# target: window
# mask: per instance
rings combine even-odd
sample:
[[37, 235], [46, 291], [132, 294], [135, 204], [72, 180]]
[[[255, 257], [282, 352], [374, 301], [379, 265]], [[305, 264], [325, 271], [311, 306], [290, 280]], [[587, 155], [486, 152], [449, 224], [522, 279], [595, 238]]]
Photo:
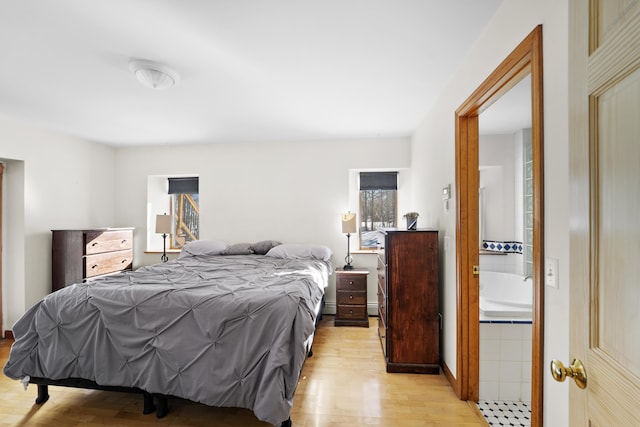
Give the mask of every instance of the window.
[[198, 177], [177, 177], [175, 178], [168, 178], [168, 193], [171, 197], [171, 202], [173, 223], [170, 248], [175, 249], [181, 248], [187, 243], [191, 241], [198, 240], [199, 236], [199, 181]]
[[360, 245], [361, 249], [372, 249], [378, 246], [377, 231], [380, 228], [397, 227], [397, 172], [360, 172], [359, 210], [360, 212]]
[[167, 242], [167, 249], [180, 249], [185, 243], [199, 239], [199, 178], [193, 175], [183, 176], [154, 175], [148, 176], [147, 191], [147, 251], [163, 250], [163, 240], [160, 235], [155, 233], [155, 220], [157, 214], [170, 214], [172, 222], [172, 231]]

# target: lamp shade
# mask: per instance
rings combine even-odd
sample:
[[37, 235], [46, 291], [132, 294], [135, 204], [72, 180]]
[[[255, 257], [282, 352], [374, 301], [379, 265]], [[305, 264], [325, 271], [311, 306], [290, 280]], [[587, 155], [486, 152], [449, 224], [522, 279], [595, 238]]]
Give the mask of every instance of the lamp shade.
[[157, 215], [156, 218], [156, 233], [163, 234], [170, 234], [171, 232], [171, 216], [166, 214], [162, 215]]
[[347, 212], [349, 213], [342, 214], [341, 219], [342, 217], [342, 233], [355, 233], [356, 231], [356, 215], [355, 213]]

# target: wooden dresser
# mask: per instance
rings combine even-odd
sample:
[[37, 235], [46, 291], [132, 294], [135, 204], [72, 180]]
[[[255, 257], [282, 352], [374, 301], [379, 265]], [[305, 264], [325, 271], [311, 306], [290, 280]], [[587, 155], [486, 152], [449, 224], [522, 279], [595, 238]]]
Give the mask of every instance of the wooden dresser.
[[378, 253], [378, 290], [379, 322], [378, 331], [386, 363], [386, 372], [400, 372], [438, 374], [440, 361], [439, 344], [440, 321], [438, 291], [438, 232], [433, 230], [387, 230], [383, 232], [384, 238], [383, 246]]
[[133, 228], [108, 228], [104, 229], [70, 230], [52, 230], [52, 290], [56, 291], [68, 285], [84, 282], [93, 278], [132, 269]]
[[337, 305], [336, 309], [335, 326], [356, 326], [369, 327], [369, 323], [367, 309], [367, 282], [368, 270], [359, 269], [347, 270], [338, 269], [336, 272], [336, 297]]

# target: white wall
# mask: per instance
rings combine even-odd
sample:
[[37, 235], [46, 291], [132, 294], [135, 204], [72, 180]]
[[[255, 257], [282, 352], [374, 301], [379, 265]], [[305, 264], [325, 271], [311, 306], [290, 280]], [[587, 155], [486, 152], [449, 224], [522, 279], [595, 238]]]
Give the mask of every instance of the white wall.
[[[545, 256], [560, 259], [560, 289], [545, 288], [545, 358], [543, 366], [547, 366], [553, 357], [568, 361], [568, 282], [569, 278], [568, 175], [568, 2], [564, 0], [542, 0], [535, 2], [513, 0], [504, 2], [471, 51], [466, 57], [462, 66], [444, 89], [439, 99], [412, 136], [412, 165], [414, 202], [418, 210], [432, 213], [433, 225], [439, 229], [444, 243], [440, 261], [441, 269], [442, 307], [444, 320], [443, 360], [455, 376], [456, 369], [455, 193], [452, 199], [450, 212], [444, 212], [440, 196], [441, 187], [455, 181], [455, 155], [454, 112], [510, 52], [539, 24], [543, 26], [544, 106], [545, 218]], [[544, 421], [547, 426], [568, 426], [568, 387], [566, 383], [556, 383], [544, 372]]]
[[503, 241], [511, 241], [516, 240], [515, 227], [515, 156], [514, 152], [516, 143], [512, 134], [486, 135], [480, 137], [479, 146], [479, 154], [480, 184], [484, 189], [484, 239]]
[[[410, 161], [409, 138], [337, 141], [222, 144], [195, 145], [180, 147], [161, 146], [117, 149], [115, 170], [117, 194], [116, 199], [116, 223], [134, 227], [134, 267], [160, 262], [159, 254], [145, 254], [146, 228], [147, 176], [152, 175], [194, 174], [199, 176], [200, 218], [200, 239], [224, 239], [230, 243], [253, 242], [265, 239], [272, 239], [284, 242], [319, 243], [330, 247], [334, 254], [332, 260], [335, 267], [343, 265], [346, 252], [346, 238], [341, 232], [340, 215], [350, 209], [349, 169], [408, 168]], [[375, 265], [372, 255], [361, 255], [354, 258], [354, 263], [363, 262], [366, 266]], [[332, 280], [326, 298], [329, 303], [335, 302], [335, 288]], [[375, 301], [375, 293], [369, 296]]]
[[51, 229], [115, 226], [113, 205], [114, 195], [113, 164], [115, 153], [112, 148], [59, 134], [5, 119], [0, 119], [0, 159], [5, 165], [4, 185], [3, 254], [3, 329], [9, 329], [25, 310], [51, 291]]

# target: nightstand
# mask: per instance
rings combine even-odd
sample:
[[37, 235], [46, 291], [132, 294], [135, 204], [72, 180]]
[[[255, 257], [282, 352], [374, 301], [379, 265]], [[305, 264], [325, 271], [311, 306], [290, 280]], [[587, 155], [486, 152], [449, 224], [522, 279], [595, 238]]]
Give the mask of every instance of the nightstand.
[[362, 269], [345, 270], [339, 269], [336, 272], [336, 299], [337, 303], [335, 321], [335, 326], [352, 326], [369, 327], [369, 323], [367, 309], [367, 284], [368, 270]]

